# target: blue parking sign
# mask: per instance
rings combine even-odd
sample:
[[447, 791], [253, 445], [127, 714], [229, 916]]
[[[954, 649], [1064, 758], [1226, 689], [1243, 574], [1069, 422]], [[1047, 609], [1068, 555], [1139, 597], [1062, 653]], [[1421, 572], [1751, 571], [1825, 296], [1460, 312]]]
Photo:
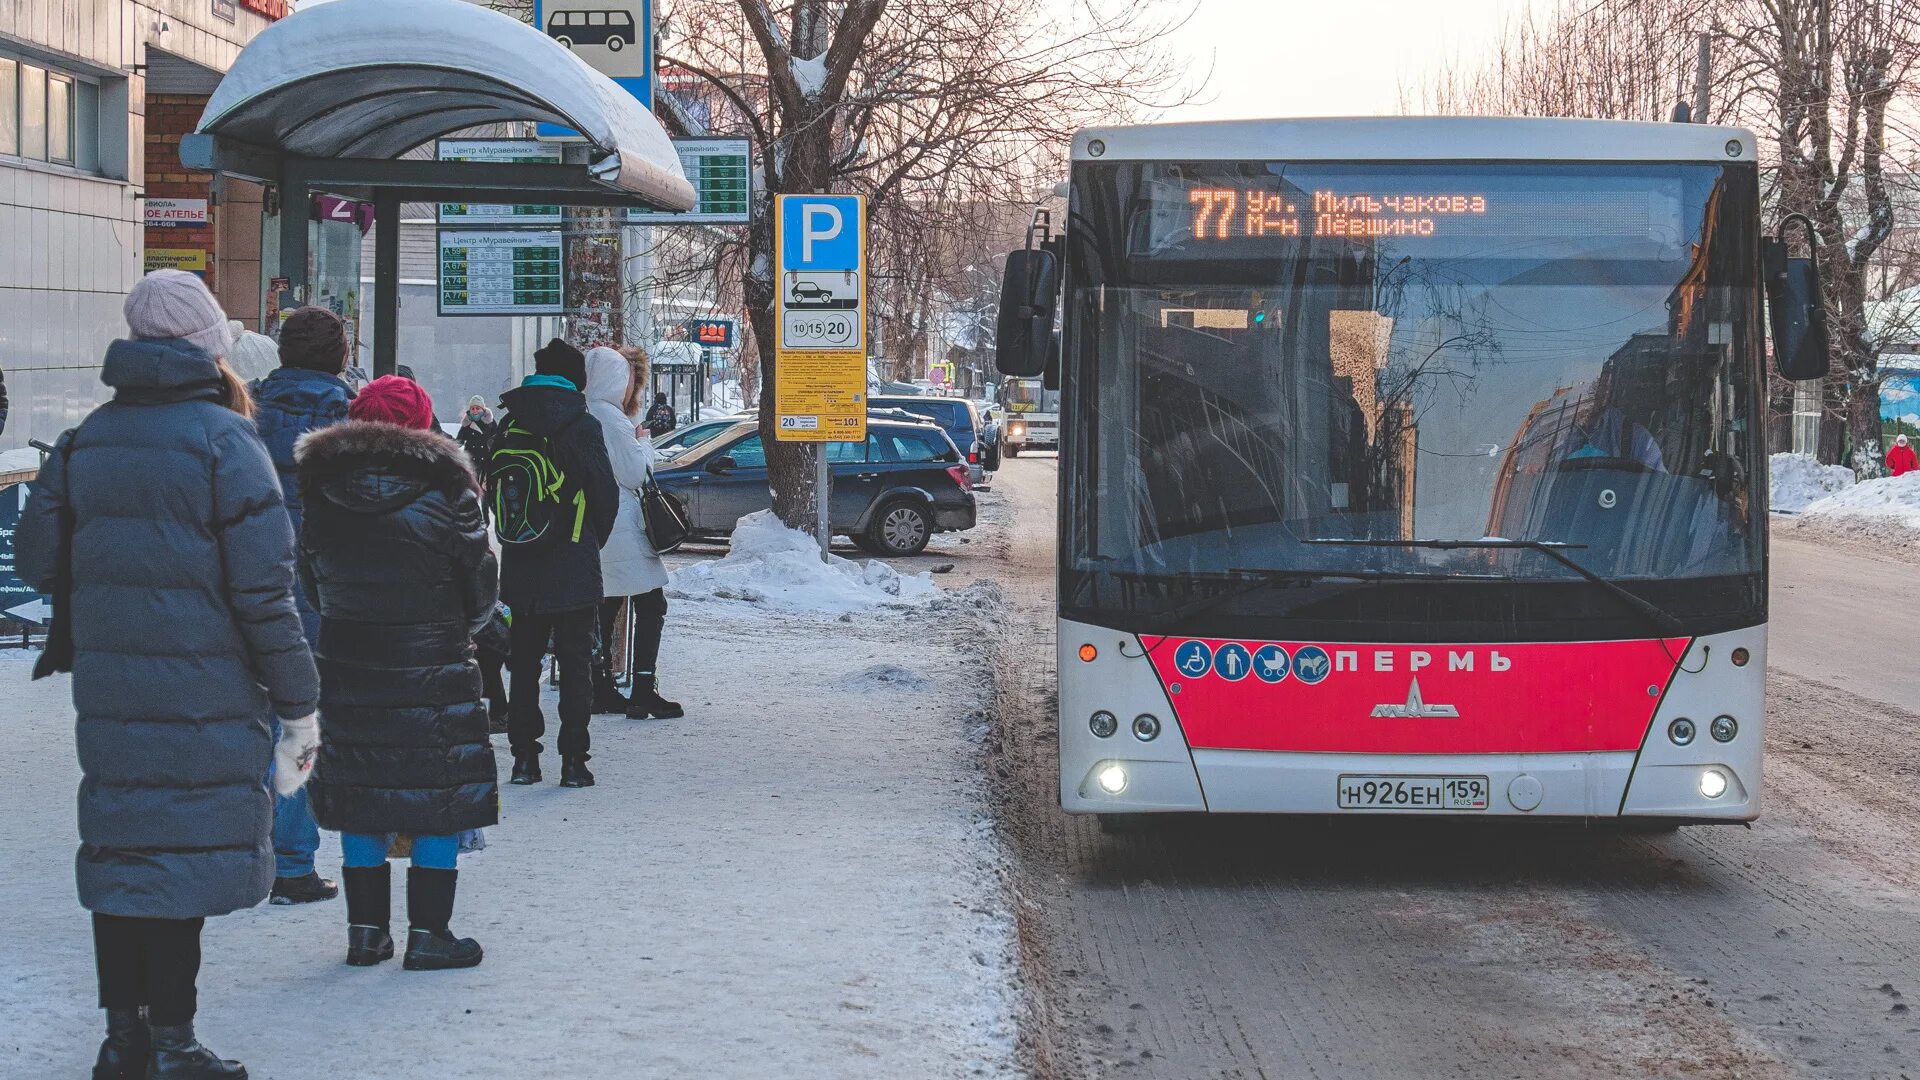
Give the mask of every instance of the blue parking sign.
[[859, 197], [849, 195], [793, 195], [783, 198], [780, 214], [782, 265], [783, 271], [860, 271], [861, 210]]

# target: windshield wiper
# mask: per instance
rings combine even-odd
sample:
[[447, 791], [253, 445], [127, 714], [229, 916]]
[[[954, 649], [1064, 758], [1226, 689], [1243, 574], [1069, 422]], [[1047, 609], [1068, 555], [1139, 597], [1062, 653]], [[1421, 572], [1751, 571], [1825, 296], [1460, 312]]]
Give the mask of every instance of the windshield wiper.
[[1363, 539], [1318, 538], [1304, 540], [1308, 544], [1340, 546], [1410, 548], [1445, 550], [1514, 548], [1540, 552], [1617, 598], [1641, 615], [1666, 637], [1687, 637], [1687, 633], [1678, 618], [1615, 582], [1585, 567], [1567, 555], [1565, 551], [1584, 549], [1588, 545], [1551, 541], [1493, 538], [1470, 540], [1428, 539]]

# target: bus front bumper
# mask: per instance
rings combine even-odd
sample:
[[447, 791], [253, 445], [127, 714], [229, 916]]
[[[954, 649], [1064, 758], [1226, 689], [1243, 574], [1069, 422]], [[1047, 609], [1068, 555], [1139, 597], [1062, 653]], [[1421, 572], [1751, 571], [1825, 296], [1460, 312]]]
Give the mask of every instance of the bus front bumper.
[[[1372, 754], [1190, 748], [1170, 698], [1138, 643], [1110, 630], [1062, 621], [1060, 628], [1060, 806], [1070, 813], [1214, 812], [1348, 815], [1413, 814], [1459, 817], [1630, 818], [1696, 821], [1748, 821], [1758, 816], [1763, 732], [1764, 627], [1699, 639], [1719, 658], [1741, 646], [1752, 651], [1754, 664], [1738, 671], [1719, 663], [1677, 673], [1639, 750], [1571, 753]], [[1341, 794], [1356, 782], [1453, 779], [1483, 780], [1485, 796], [1482, 806], [1356, 806]], [[1709, 717], [1728, 709], [1744, 717], [1737, 740], [1722, 744], [1702, 732], [1686, 746], [1666, 737], [1672, 716]], [[1098, 710], [1114, 714], [1116, 731], [1105, 737], [1095, 735], [1088, 720]], [[1137, 738], [1133, 728], [1142, 715], [1157, 720], [1158, 732], [1152, 739]], [[1097, 643], [1095, 660], [1080, 659], [1081, 642]]]

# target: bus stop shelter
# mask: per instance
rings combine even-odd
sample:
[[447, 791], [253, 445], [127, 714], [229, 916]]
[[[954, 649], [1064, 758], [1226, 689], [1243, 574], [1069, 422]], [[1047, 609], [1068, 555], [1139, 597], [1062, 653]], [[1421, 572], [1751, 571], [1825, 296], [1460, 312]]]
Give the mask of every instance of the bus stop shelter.
[[[696, 199], [665, 131], [646, 107], [557, 42], [518, 20], [461, 0], [335, 0], [302, 10], [272, 25], [243, 50], [208, 102], [197, 132], [183, 138], [180, 154], [184, 166], [272, 185], [279, 192], [279, 273], [286, 282], [283, 307], [303, 302], [307, 286], [307, 197], [314, 191], [364, 200], [375, 207], [375, 283], [372, 313], [374, 375], [393, 373], [397, 356], [400, 206], [404, 202], [514, 202], [681, 211], [692, 209]], [[579, 133], [561, 164], [486, 164], [401, 158], [408, 152], [448, 133], [510, 120], [556, 123]]]

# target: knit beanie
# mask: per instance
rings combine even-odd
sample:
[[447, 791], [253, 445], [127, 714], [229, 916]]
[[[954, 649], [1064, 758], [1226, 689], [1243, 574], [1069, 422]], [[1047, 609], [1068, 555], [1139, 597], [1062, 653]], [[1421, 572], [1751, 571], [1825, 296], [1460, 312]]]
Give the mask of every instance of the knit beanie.
[[534, 353], [536, 374], [551, 375], [564, 378], [571, 382], [576, 390], [584, 391], [586, 383], [586, 369], [584, 353], [559, 338], [555, 338]]
[[278, 348], [271, 338], [245, 329], [243, 324], [236, 320], [229, 320], [228, 327], [231, 344], [226, 358], [230, 367], [244, 380], [251, 381], [268, 375], [279, 365]]
[[291, 312], [281, 327], [279, 346], [279, 360], [285, 366], [337, 375], [341, 373], [346, 365], [348, 345], [343, 320], [326, 308], [307, 306]]
[[374, 380], [361, 389], [349, 405], [349, 415], [351, 419], [386, 423], [419, 430], [431, 430], [435, 425], [432, 404], [428, 394], [418, 382], [395, 375], [387, 375]]
[[181, 339], [199, 348], [215, 359], [225, 357], [229, 347], [227, 317], [201, 279], [196, 274], [172, 269], [162, 269], [151, 272], [139, 280], [129, 293], [124, 305], [124, 314], [133, 338], [149, 340]]

